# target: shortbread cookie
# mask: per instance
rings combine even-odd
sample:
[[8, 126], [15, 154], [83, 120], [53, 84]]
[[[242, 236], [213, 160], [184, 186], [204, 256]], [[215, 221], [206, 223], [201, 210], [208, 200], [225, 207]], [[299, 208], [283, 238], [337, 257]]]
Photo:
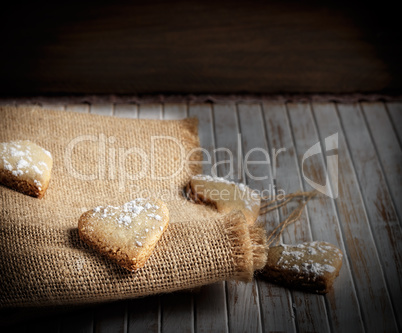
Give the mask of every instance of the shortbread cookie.
[[329, 243], [328, 242], [309, 242], [296, 245], [281, 245], [269, 248], [267, 263], [262, 273], [269, 281], [290, 287], [320, 294], [324, 294], [328, 292], [339, 272], [342, 265], [342, 259], [343, 255], [340, 249]]
[[169, 221], [169, 212], [167, 206], [161, 201], [157, 199], [148, 199], [138, 198], [127, 203], [120, 207], [108, 206], [105, 207], [99, 206], [85, 213], [80, 217], [78, 228], [81, 239], [96, 250], [114, 260], [119, 264], [129, 270], [135, 270], [141, 268], [152, 253], [153, 249], [168, 225]]
[[41, 198], [47, 190], [50, 179], [53, 162], [50, 152], [28, 140], [18, 141], [0, 143], [0, 183], [10, 188], [31, 196]]
[[219, 212], [224, 214], [229, 213], [234, 210], [238, 210], [242, 211], [248, 223], [253, 224], [258, 217], [261, 203], [261, 199], [259, 195], [243, 184], [238, 184], [219, 177], [213, 177], [206, 175], [197, 175], [192, 177], [186, 189], [188, 197], [197, 203], [209, 204], [215, 207]]

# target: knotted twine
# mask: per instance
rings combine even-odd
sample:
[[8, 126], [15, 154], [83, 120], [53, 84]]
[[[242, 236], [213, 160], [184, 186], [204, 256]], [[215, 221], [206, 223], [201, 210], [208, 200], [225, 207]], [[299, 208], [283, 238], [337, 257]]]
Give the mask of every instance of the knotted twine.
[[[267, 248], [279, 240], [280, 237], [284, 230], [290, 225], [296, 222], [300, 217], [302, 213], [304, 208], [310, 200], [318, 194], [318, 191], [300, 192], [291, 193], [284, 195], [275, 196], [270, 200], [263, 203], [260, 208], [260, 215], [266, 214], [287, 204], [291, 201], [296, 198], [301, 198], [305, 197], [304, 202], [300, 202], [297, 208], [296, 208], [289, 214], [287, 218], [277, 225], [268, 235], [266, 244]], [[263, 200], [267, 200], [269, 198], [264, 196]]]

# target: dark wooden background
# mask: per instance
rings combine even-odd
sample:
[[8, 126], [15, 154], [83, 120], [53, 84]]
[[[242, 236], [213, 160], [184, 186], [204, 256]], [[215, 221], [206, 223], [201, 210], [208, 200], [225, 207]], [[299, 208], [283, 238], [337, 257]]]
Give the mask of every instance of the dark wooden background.
[[402, 37], [397, 6], [386, 2], [354, 4], [344, 1], [221, 1], [200, 0], [185, 1], [169, 1], [60, 2], [20, 4], [3, 5], [0, 14], [1, 35], [0, 68], [0, 95], [79, 94], [214, 93], [370, 93], [377, 92], [394, 94], [402, 91]]

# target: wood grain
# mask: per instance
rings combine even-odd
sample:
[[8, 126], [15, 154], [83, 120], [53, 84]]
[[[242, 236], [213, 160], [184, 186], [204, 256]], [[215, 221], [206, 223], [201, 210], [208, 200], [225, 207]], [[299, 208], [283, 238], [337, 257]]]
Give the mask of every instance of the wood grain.
[[[287, 229], [283, 235], [283, 242], [295, 243], [311, 239], [328, 241], [340, 247], [345, 254], [343, 266], [331, 292], [324, 296], [309, 295], [275, 286], [258, 279], [250, 285], [222, 282], [207, 286], [196, 292], [185, 292], [85, 307], [73, 311], [42, 314], [9, 326], [0, 327], [0, 331], [77, 332], [172, 332], [176, 331], [201, 332], [255, 331], [260, 332], [284, 331], [289, 332], [303, 331], [368, 332], [401, 330], [402, 317], [401, 290], [402, 261], [401, 256], [402, 233], [398, 192], [400, 188], [398, 168], [401, 157], [401, 134], [399, 126], [401, 103], [363, 103], [359, 104], [307, 103], [288, 104], [267, 102], [250, 104], [172, 104], [114, 104], [110, 101], [106, 103], [66, 105], [55, 100], [41, 107], [80, 112], [91, 112], [131, 118], [176, 119], [188, 116], [198, 116], [201, 145], [211, 154], [211, 162], [203, 165], [205, 174], [215, 171], [234, 180], [244, 182], [257, 189], [266, 189], [273, 185], [288, 192], [310, 188], [303, 176], [301, 170], [311, 179], [323, 185], [327, 169], [336, 162], [326, 158], [337, 153], [339, 168], [339, 196], [335, 199], [322, 196], [310, 202], [299, 221]], [[249, 175], [241, 168], [236, 168], [249, 150], [257, 147], [270, 151], [270, 164], [249, 164]], [[291, 205], [287, 208], [267, 215], [262, 219], [269, 230], [295, 206]], [[307, 149], [320, 140], [324, 153], [311, 157], [301, 164], [302, 158]], [[326, 154], [325, 137], [338, 132], [338, 149]], [[228, 159], [229, 152], [215, 148], [227, 148], [233, 153], [235, 169], [230, 170], [228, 163], [218, 163]], [[249, 160], [264, 160], [261, 150], [250, 155]], [[287, 148], [277, 156], [276, 166], [273, 164], [273, 149]], [[242, 140], [240, 154], [237, 139], [240, 132]], [[262, 180], [253, 180], [252, 176], [267, 176]], [[216, 170], [210, 167], [218, 161]]]
[[[101, 333], [107, 333], [112, 332], [121, 333], [125, 333], [127, 329], [127, 307], [126, 302], [122, 301], [121, 302], [107, 303], [103, 304], [97, 308], [94, 314], [94, 332]], [[113, 112], [114, 108], [113, 104], [109, 103], [103, 103], [101, 104], [91, 104], [89, 107], [89, 113], [96, 114], [106, 116], [113, 116]]]
[[[245, 156], [254, 148], [259, 148], [270, 153], [264, 130], [264, 124], [260, 105], [256, 104], [252, 105], [238, 104], [239, 131], [241, 132], [244, 164], [247, 162], [247, 171], [245, 179], [250, 187], [257, 190], [262, 191], [266, 190], [265, 195], [275, 194], [274, 187], [275, 183], [272, 174], [272, 166], [271, 162], [272, 158], [268, 161], [262, 151], [251, 153], [246, 161]], [[285, 289], [262, 280], [257, 280], [260, 312], [262, 327], [262, 331], [266, 332], [277, 331], [284, 331], [289, 332], [296, 331], [296, 325], [293, 304], [293, 300], [289, 291]], [[260, 217], [260, 221], [264, 223], [268, 233], [279, 223], [279, 216], [277, 211]], [[249, 164], [248, 162], [262, 161], [262, 164]], [[262, 180], [258, 180], [252, 179], [256, 176], [265, 178]]]
[[[163, 332], [167, 333], [186, 332], [190, 333], [194, 332], [194, 301], [192, 291], [184, 291], [163, 295], [161, 295], [161, 327], [163, 328]], [[182, 119], [187, 117], [187, 104], [164, 104], [162, 108], [163, 114], [163, 119], [170, 120]]]
[[394, 130], [394, 125], [397, 129], [401, 126], [400, 123], [396, 123], [392, 124], [386, 113], [385, 107], [383, 103], [377, 102], [379, 103], [362, 103], [364, 114], [375, 146], [376, 152], [381, 163], [383, 170], [392, 198], [393, 204], [398, 214], [399, 220], [402, 226], [402, 195], [401, 191], [402, 185], [402, 151], [398, 137]]
[[[299, 164], [300, 160], [297, 154], [291, 127], [288, 117], [286, 105], [281, 103], [264, 103], [265, 126], [271, 149], [277, 149], [283, 148], [287, 150], [279, 153], [277, 159], [275, 172], [277, 189], [283, 190], [287, 193], [298, 191], [307, 187], [301, 175]], [[340, 229], [340, 222], [331, 200], [322, 196], [309, 202], [307, 215], [303, 215], [297, 223], [288, 227], [284, 234], [284, 242], [291, 243], [299, 243], [309, 239], [327, 241], [339, 247], [345, 252]], [[344, 260], [343, 267], [333, 289], [325, 296], [326, 310], [332, 331], [344, 331], [351, 330], [358, 332], [363, 330], [361, 318], [359, 314], [359, 306], [347, 260]], [[312, 164], [307, 167], [314, 169], [316, 175], [323, 166], [321, 159]], [[282, 220], [295, 205], [288, 205], [289, 209], [284, 208], [280, 211]], [[296, 310], [300, 315], [301, 309], [296, 306]], [[323, 323], [325, 328], [329, 323]], [[307, 316], [302, 313], [302, 317]]]
[[[256, 281], [248, 284], [229, 281], [226, 284], [227, 297], [228, 325], [230, 332], [243, 332], [247, 330], [257, 332], [261, 330], [261, 321], [258, 288]], [[217, 163], [230, 159], [227, 155], [229, 150], [233, 156], [233, 166], [236, 166], [235, 170], [227, 170], [231, 163], [217, 165], [217, 171], [219, 176], [227, 176], [223, 173], [229, 173], [230, 178], [236, 181], [245, 180], [238, 166], [238, 158], [243, 159], [242, 153], [238, 154], [239, 149], [237, 132], [239, 132], [238, 123], [236, 116], [236, 108], [234, 105], [229, 107], [225, 114], [221, 107], [214, 105], [214, 124], [216, 145], [216, 149], [227, 148], [226, 152], [220, 150], [217, 159]], [[225, 126], [227, 121], [229, 127]]]
[[[201, 292], [194, 295], [195, 315], [195, 331], [200, 332], [228, 332], [228, 326], [227, 302], [226, 289], [226, 282], [219, 282], [214, 284], [202, 287]], [[211, 176], [212, 167], [216, 161], [215, 150], [214, 122], [211, 105], [209, 104], [191, 104], [189, 107], [189, 117], [198, 117], [199, 123], [199, 130], [200, 144], [202, 148], [206, 149], [210, 158], [208, 163], [203, 164], [203, 173]], [[207, 161], [207, 154], [204, 153], [204, 161]]]
[[96, 94], [193, 93], [297, 93], [400, 92], [402, 88], [402, 51], [396, 4], [377, 6], [366, 3], [364, 7], [345, 1], [322, 2], [310, 0], [301, 3], [293, 0], [277, 1], [214, 1], [210, 0], [130, 2], [120, 0], [112, 3], [103, 1], [74, 3], [63, 1], [39, 7], [36, 3], [27, 4], [22, 11], [18, 4], [8, 3], [0, 13], [2, 48], [5, 52], [0, 52], [0, 62], [5, 65], [0, 67], [0, 90], [2, 95], [19, 94]]
[[[358, 104], [339, 106], [339, 112], [342, 122], [345, 136], [351, 153], [351, 157], [359, 182], [366, 209], [381, 263], [389, 294], [395, 313], [402, 313], [402, 298], [398, 295], [402, 295], [402, 229], [395, 210], [391, 203], [392, 199], [390, 194], [372, 141], [367, 127], [361, 125], [365, 123]], [[323, 114], [321, 123], [330, 124], [337, 124], [333, 105]], [[396, 316], [399, 328], [402, 327], [401, 318]], [[332, 125], [330, 131], [332, 132], [337, 129], [336, 125]]]
[[394, 131], [397, 135], [400, 146], [402, 147], [401, 143], [402, 141], [402, 129], [400, 125], [398, 124], [402, 124], [402, 103], [400, 102], [390, 102], [386, 104], [386, 109], [387, 107], [390, 116]]
[[[128, 332], [159, 332], [161, 327], [161, 296], [154, 296], [141, 299], [135, 299], [130, 301], [128, 307]], [[143, 119], [162, 119], [163, 108], [161, 104], [143, 104], [138, 107], [138, 118]], [[132, 117], [135, 117], [135, 113], [132, 113]]]
[[[375, 244], [365, 210], [357, 180], [354, 172], [348, 149], [341, 131], [339, 131], [339, 190], [339, 194], [335, 201], [342, 228], [344, 241], [347, 248], [350, 266], [352, 270], [359, 304], [366, 329], [377, 331], [396, 330], [395, 322], [385, 281], [382, 274], [371, 274], [371, 272], [382, 272]], [[299, 161], [301, 160], [305, 152], [317, 142], [319, 142], [309, 104], [294, 104], [288, 108]], [[319, 168], [320, 174], [315, 176], [316, 183], [325, 184], [325, 168]], [[312, 163], [312, 157], [306, 161]], [[314, 175], [313, 168], [309, 174]], [[380, 313], [380, 316], [374, 315]]]

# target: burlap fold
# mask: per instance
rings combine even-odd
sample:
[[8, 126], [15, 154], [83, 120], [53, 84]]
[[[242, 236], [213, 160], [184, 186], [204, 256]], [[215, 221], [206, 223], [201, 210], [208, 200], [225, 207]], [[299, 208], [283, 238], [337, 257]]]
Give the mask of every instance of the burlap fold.
[[[248, 227], [242, 214], [238, 211], [223, 217], [210, 208], [196, 205], [183, 198], [181, 191], [192, 175], [199, 172], [200, 154], [196, 119], [172, 121], [144, 120], [132, 120], [29, 108], [1, 107], [0, 142], [22, 139], [29, 139], [44, 147], [52, 153], [54, 160], [51, 183], [45, 197], [39, 200], [0, 186], [0, 307], [87, 303], [141, 296], [190, 288], [218, 281], [231, 279], [250, 280], [255, 269], [262, 268], [265, 261], [264, 231], [257, 227]], [[144, 268], [132, 273], [127, 271], [88, 248], [78, 237], [77, 226], [78, 219], [82, 212], [95, 206], [108, 204], [120, 205], [134, 198], [149, 195], [157, 196], [166, 201], [170, 211], [171, 223]]]

